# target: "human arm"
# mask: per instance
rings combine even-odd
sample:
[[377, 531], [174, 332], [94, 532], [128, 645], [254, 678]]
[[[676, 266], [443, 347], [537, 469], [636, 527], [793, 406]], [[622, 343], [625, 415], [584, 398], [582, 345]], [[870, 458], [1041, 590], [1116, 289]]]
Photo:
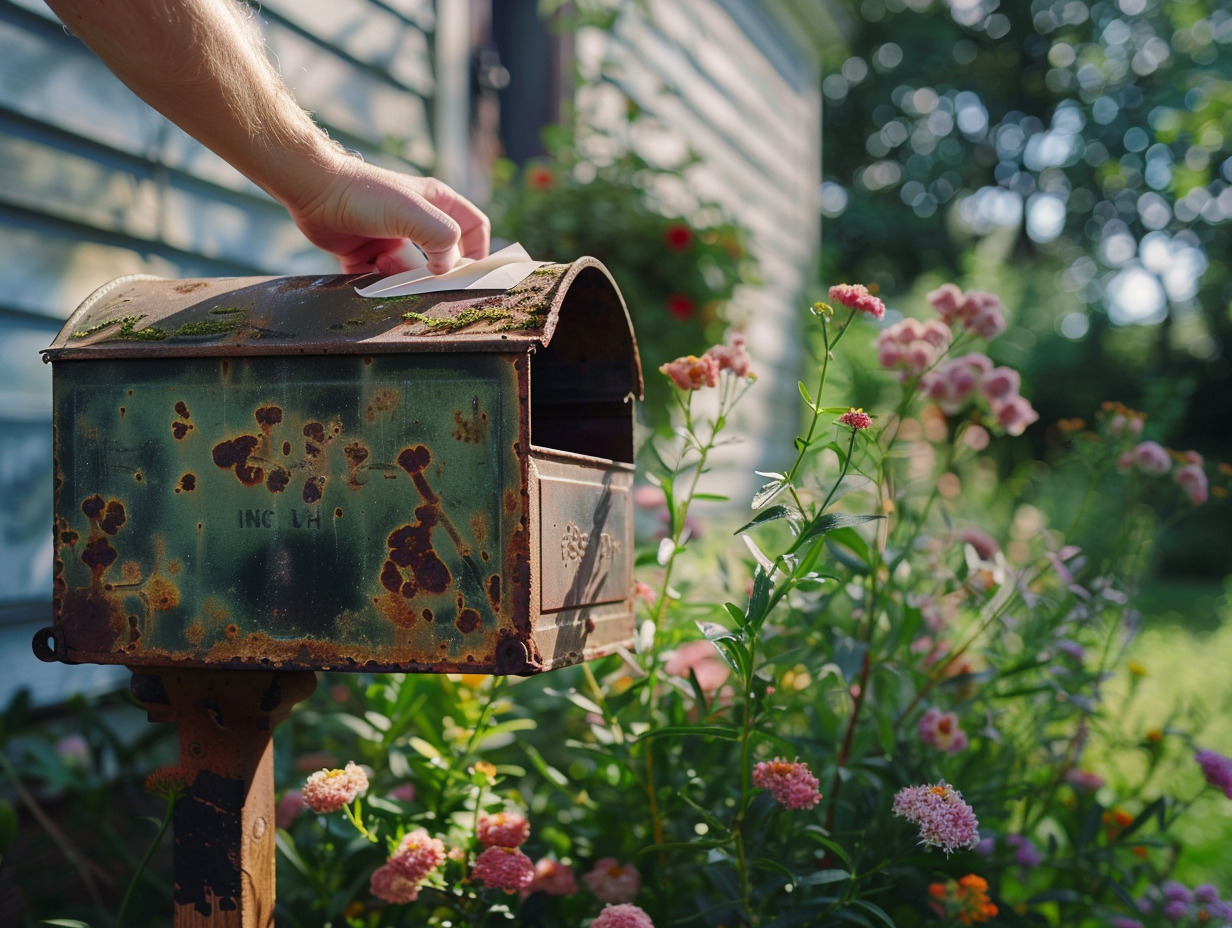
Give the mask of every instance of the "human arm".
[[345, 272], [378, 271], [387, 275], [413, 266], [412, 241], [422, 249], [434, 274], [449, 270], [460, 256], [480, 258], [488, 252], [489, 224], [484, 213], [441, 181], [384, 170], [348, 155], [299, 107], [266, 56], [261, 36], [245, 7], [233, 0], [47, 0], [54, 13], [136, 94], [279, 201], [312, 244], [337, 255]]

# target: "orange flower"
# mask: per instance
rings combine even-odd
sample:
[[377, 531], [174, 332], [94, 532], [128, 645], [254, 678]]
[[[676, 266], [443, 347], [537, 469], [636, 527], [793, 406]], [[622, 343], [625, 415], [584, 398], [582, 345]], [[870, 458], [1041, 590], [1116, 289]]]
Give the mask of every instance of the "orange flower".
[[956, 921], [963, 925], [972, 925], [985, 922], [998, 914], [998, 907], [990, 901], [987, 891], [988, 885], [986, 880], [976, 874], [969, 874], [956, 881], [951, 879], [943, 883], [929, 884], [928, 891], [932, 898], [929, 902], [930, 907], [943, 919]]

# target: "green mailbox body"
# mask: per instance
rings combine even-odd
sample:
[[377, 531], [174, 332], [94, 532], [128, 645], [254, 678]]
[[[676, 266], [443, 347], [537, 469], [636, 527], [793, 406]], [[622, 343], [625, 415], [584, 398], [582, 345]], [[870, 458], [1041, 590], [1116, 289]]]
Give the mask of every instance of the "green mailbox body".
[[586, 257], [573, 263], [545, 265], [509, 291], [454, 291], [385, 299], [359, 297], [355, 277], [199, 279], [120, 278], [89, 297], [45, 353], [53, 364], [56, 492], [54, 624], [34, 638], [35, 654], [46, 660], [193, 667], [530, 674], [610, 653], [633, 638], [632, 523], [633, 399], [642, 393], [637, 347], [623, 299], [603, 265]]

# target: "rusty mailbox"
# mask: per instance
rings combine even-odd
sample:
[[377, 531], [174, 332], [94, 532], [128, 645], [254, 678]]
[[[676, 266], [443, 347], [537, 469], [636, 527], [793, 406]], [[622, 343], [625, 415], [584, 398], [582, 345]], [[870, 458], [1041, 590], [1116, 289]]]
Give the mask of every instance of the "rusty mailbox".
[[35, 637], [35, 652], [45, 660], [179, 667], [529, 674], [607, 654], [633, 636], [631, 518], [633, 403], [642, 386], [636, 344], [622, 296], [601, 263], [585, 259], [541, 267], [509, 291], [456, 291], [383, 299], [360, 297], [353, 277], [196, 279], [121, 278], [91, 296], [67, 323], [45, 356], [53, 362], [56, 490], [54, 625]]

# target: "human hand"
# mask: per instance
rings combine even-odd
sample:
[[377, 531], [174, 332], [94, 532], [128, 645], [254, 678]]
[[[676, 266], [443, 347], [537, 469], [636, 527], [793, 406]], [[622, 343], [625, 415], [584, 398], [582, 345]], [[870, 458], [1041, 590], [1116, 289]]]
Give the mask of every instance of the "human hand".
[[479, 259], [488, 255], [491, 223], [480, 209], [438, 179], [405, 175], [348, 158], [328, 167], [314, 180], [302, 202], [285, 202], [294, 222], [313, 244], [337, 256], [345, 274], [374, 271], [387, 275], [419, 267], [424, 263], [415, 246], [424, 252], [430, 273], [441, 274], [451, 270], [462, 257]]

